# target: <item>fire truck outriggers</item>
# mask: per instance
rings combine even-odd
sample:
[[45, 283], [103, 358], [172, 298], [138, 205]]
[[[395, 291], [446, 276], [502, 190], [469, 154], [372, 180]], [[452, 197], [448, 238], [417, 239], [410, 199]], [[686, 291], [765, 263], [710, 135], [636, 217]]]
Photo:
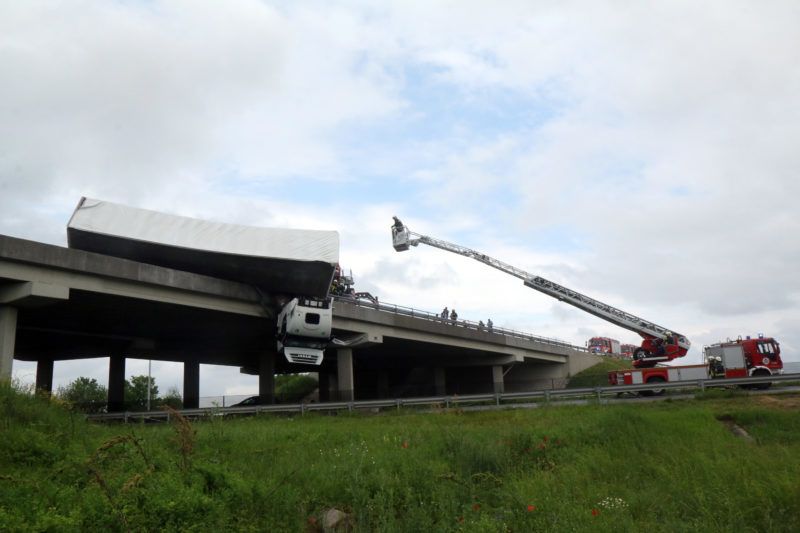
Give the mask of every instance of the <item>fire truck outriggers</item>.
[[[610, 372], [608, 378], [611, 385], [658, 383], [680, 381], [695, 381], [699, 379], [765, 376], [782, 373], [779, 343], [773, 339], [760, 336], [756, 339], [746, 338], [705, 346], [704, 353], [707, 362], [697, 365], [675, 366], [656, 366], [686, 356], [691, 344], [685, 336], [597, 300], [468, 248], [413, 232], [395, 216], [391, 229], [394, 250], [405, 251], [421, 243], [473, 259], [521, 279], [525, 285], [638, 334], [643, 338], [642, 344], [633, 351], [633, 369]], [[661, 393], [664, 389], [645, 392], [650, 395]], [[765, 382], [764, 389], [771, 384]]]

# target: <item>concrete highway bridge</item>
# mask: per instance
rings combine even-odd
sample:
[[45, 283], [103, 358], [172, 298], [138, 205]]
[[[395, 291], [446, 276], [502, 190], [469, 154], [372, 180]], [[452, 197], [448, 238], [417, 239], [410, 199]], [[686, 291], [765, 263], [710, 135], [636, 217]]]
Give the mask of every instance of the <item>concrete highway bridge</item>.
[[61, 247], [0, 235], [0, 379], [10, 379], [14, 359], [37, 362], [36, 388], [52, 392], [53, 361], [109, 356], [109, 411], [122, 409], [126, 357], [181, 362], [184, 366], [184, 404], [187, 408], [198, 407], [200, 364], [239, 366], [243, 372], [259, 375], [259, 392], [268, 402], [274, 398], [274, 374], [319, 371], [321, 400], [349, 400], [441, 394], [508, 392], [548, 388], [600, 360], [580, 348], [551, 339], [496, 328], [489, 332], [468, 321], [443, 321], [432, 314], [401, 307], [339, 299], [334, 302], [334, 342], [328, 349], [322, 366], [293, 365], [277, 354], [275, 344], [275, 305], [270, 296], [242, 283], [71, 248]]

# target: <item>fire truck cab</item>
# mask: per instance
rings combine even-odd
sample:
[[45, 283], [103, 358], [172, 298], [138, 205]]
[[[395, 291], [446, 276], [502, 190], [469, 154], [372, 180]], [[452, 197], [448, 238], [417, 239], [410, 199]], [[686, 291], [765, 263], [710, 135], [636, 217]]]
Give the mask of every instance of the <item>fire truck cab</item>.
[[[710, 378], [726, 378], [768, 376], [782, 373], [783, 365], [780, 355], [780, 344], [774, 339], [760, 335], [755, 339], [748, 337], [714, 344], [704, 347], [704, 353], [707, 363]], [[768, 388], [770, 384], [761, 384], [758, 388]]]
[[613, 354], [617, 355], [621, 354], [620, 343], [618, 340], [606, 337], [592, 337], [587, 342], [587, 348], [590, 353], [599, 354]]

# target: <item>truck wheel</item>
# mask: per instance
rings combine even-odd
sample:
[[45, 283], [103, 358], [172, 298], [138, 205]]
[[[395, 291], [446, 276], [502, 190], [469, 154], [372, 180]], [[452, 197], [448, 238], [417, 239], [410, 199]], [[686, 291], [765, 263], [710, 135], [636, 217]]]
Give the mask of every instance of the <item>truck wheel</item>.
[[[665, 389], [655, 389], [647, 391], [640, 391], [640, 396], [659, 396], [664, 394]], [[662, 377], [656, 376], [648, 379], [646, 383], [651, 384], [663, 383], [666, 381]]]
[[[757, 390], [765, 390], [770, 388], [772, 384], [771, 382], [765, 382], [767, 383], [762, 383], [751, 385], [751, 388]], [[772, 375], [768, 371], [761, 369], [755, 371], [751, 377], [766, 377]]]

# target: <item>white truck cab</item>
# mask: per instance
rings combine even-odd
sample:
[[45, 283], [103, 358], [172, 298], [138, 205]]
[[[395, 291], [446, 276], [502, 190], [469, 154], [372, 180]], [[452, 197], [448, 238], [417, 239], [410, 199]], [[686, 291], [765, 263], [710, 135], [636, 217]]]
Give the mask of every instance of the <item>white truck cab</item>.
[[302, 298], [291, 299], [282, 309], [277, 318], [277, 347], [279, 352], [283, 354], [289, 362], [296, 363], [318, 365], [322, 363], [324, 352], [331, 338], [332, 322], [332, 308], [330, 299]]

